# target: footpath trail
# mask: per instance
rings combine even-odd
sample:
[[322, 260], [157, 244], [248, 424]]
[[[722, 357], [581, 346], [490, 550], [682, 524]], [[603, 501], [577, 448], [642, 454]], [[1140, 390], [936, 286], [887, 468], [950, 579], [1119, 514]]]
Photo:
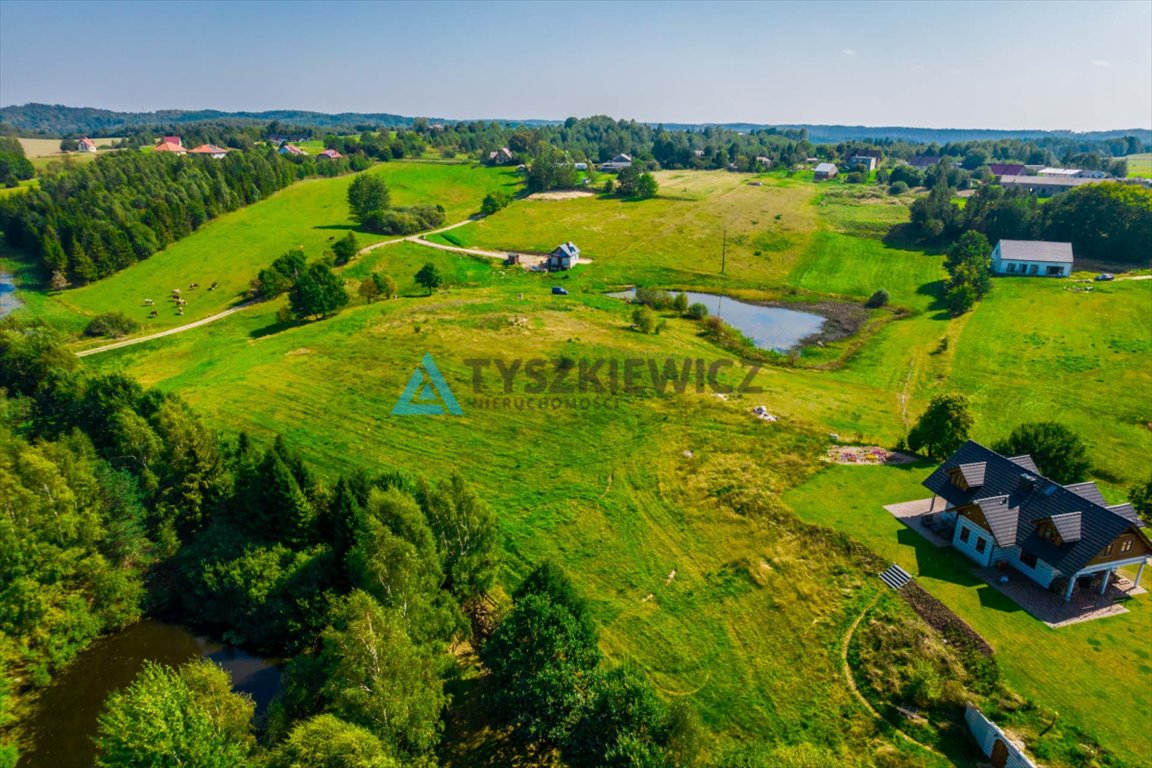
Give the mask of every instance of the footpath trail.
[[[848, 657], [849, 647], [853, 636], [860, 623], [879, 601], [882, 593], [877, 593], [851, 624], [842, 639], [840, 652], [843, 674], [849, 688], [859, 702], [869, 713], [873, 718], [882, 723], [887, 723], [883, 716], [878, 712], [857, 687]], [[945, 755], [934, 748], [916, 739], [900, 729], [893, 727], [893, 732], [908, 742], [921, 748], [941, 758], [948, 759]]]
[[[76, 353], [78, 357], [84, 357], [121, 348], [188, 331], [217, 321], [257, 304], [260, 300], [250, 300], [229, 309], [187, 324], [151, 334], [123, 340], [109, 344], [80, 351]], [[378, 248], [404, 242], [411, 242], [430, 247], [502, 259], [506, 255], [468, 249], [461, 249], [440, 245], [423, 240], [424, 236], [439, 234], [476, 221], [478, 217], [471, 217], [443, 227], [416, 235], [388, 240], [373, 244], [358, 251], [359, 256]]]
[[84, 357], [172, 335], [206, 325], [243, 310], [258, 303], [258, 300], [251, 300], [224, 311], [196, 321], [152, 334], [123, 340], [118, 342], [77, 352], [77, 357]]

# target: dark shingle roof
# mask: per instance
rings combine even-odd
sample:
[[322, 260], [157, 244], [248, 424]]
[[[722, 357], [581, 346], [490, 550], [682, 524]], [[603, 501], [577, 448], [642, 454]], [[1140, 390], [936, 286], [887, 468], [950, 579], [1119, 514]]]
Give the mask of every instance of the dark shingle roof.
[[985, 461], [976, 463], [959, 465], [959, 469], [966, 483], [972, 488], [978, 488], [984, 485], [986, 466]]
[[1067, 489], [1080, 496], [1101, 506], [1108, 506], [1107, 503], [1095, 482], [1088, 481], [1064, 486]]
[[1082, 514], [1078, 511], [1054, 515], [1049, 519], [1064, 543], [1073, 543], [1079, 541], [1081, 537]]
[[[1121, 505], [1110, 508], [1084, 495], [1092, 492], [1082, 484], [1076, 484], [1079, 491], [1064, 487], [1035, 473], [1033, 462], [1007, 458], [970, 440], [962, 446], [930, 475], [923, 484], [954, 507], [978, 504], [989, 523], [998, 546], [1018, 545], [1068, 575], [1079, 571], [1119, 535], [1134, 527], [1134, 520]], [[950, 472], [965, 465], [985, 463], [984, 484], [979, 488], [962, 489], [951, 481]], [[1039, 524], [1050, 519], [1065, 540], [1061, 546], [1042, 538], [1038, 531]], [[1078, 515], [1079, 525], [1072, 525]]]
[[1133, 522], [1139, 527], [1145, 527], [1145, 523], [1138, 515], [1131, 503], [1126, 502], [1121, 504], [1111, 505], [1108, 508], [1117, 514]]
[[1016, 542], [1019, 520], [1019, 509], [1010, 507], [1008, 503], [1009, 496], [1000, 496], [998, 497], [982, 499], [976, 502], [988, 522], [998, 546], [1009, 547]]
[[1013, 457], [1009, 457], [1009, 460], [1025, 468], [1030, 472], [1035, 474], [1039, 474], [1039, 471], [1033, 459], [1029, 454], [1022, 455]]

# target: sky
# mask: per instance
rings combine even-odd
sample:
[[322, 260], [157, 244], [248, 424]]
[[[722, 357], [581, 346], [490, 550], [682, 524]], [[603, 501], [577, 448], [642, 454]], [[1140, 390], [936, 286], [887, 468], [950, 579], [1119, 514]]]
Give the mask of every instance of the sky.
[[556, 119], [601, 114], [650, 122], [887, 125], [926, 127], [1095, 130], [1152, 127], [1152, 0], [1109, 2], [702, 2], [214, 2], [133, 2], [0, 0], [0, 105], [40, 102], [131, 111], [175, 109], [354, 111], [448, 118]]

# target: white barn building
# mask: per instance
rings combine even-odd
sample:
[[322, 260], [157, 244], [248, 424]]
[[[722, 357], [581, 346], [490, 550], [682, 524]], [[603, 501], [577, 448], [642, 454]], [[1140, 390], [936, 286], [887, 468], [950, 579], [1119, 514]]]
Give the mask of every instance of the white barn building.
[[1000, 240], [992, 251], [992, 270], [995, 274], [1064, 277], [1069, 276], [1073, 267], [1073, 252], [1071, 243], [1038, 241]]

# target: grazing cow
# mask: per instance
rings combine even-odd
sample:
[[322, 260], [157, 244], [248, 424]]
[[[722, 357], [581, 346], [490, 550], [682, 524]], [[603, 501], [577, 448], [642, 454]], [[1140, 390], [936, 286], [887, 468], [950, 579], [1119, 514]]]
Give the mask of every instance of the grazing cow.
[[178, 307], [177, 313], [179, 316], [183, 316], [184, 312], [184, 310], [183, 306], [179, 306], [181, 307]]
[[150, 306], [154, 305], [154, 300], [149, 298], [145, 298], [147, 299], [144, 299], [144, 305], [146, 306]]
[[182, 298], [178, 298], [177, 300], [176, 298], [176, 304], [181, 307], [182, 307], [186, 304], [186, 300]]
[[154, 318], [158, 316], [158, 310], [154, 309], [149, 313], [148, 317], [150, 318]]
[[191, 290], [199, 288], [199, 284], [194, 282], [189, 285], [189, 290]]

